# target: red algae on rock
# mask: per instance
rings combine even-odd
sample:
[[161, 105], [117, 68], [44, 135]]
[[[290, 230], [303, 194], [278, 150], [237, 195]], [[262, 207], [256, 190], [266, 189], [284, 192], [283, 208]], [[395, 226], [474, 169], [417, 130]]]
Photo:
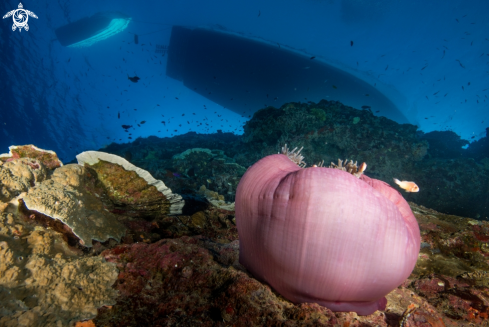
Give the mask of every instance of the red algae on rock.
[[[216, 261], [220, 255], [216, 249], [226, 247], [226, 245], [214, 243], [212, 251], [206, 248], [211, 246], [212, 241], [199, 237], [184, 237], [177, 239], [165, 239], [150, 245], [146, 244], [121, 245], [111, 250], [104, 251], [102, 255], [107, 261], [115, 263], [120, 270], [119, 278], [115, 285], [119, 293], [118, 303], [109, 314], [102, 313], [94, 320], [97, 324], [113, 326], [158, 325], [182, 325], [219, 326], [223, 322], [238, 326], [248, 324], [254, 326], [267, 325], [267, 322], [287, 321], [283, 311], [287, 310], [286, 315], [291, 317], [297, 314], [293, 304], [276, 297], [269, 287], [263, 285], [243, 272], [235, 260], [237, 267], [220, 264]], [[316, 322], [318, 326], [328, 326], [328, 321], [335, 321], [335, 317], [316, 313], [317, 309], [321, 312], [331, 312], [327, 309], [318, 307], [301, 314], [303, 321]], [[136, 303], [139, 310], [131, 310]]]
[[[475, 243], [477, 251], [465, 256], [457, 248], [466, 246], [458, 242], [444, 243], [444, 239], [463, 238], [475, 241], [471, 220], [452, 216], [447, 216], [411, 203], [411, 208], [420, 222], [423, 248], [414, 271], [407, 281], [386, 296], [388, 301], [386, 310], [362, 317], [350, 312], [335, 313], [316, 304], [306, 303], [295, 305], [281, 297], [267, 285], [259, 282], [246, 272], [238, 262], [239, 244], [237, 240], [229, 242], [219, 234], [219, 242], [212, 238], [199, 236], [164, 239], [152, 244], [121, 245], [101, 253], [105, 259], [116, 264], [120, 271], [115, 287], [119, 292], [116, 305], [110, 310], [100, 309], [95, 324], [106, 326], [135, 326], [141, 324], [167, 326], [188, 325], [213, 326], [297, 326], [416, 327], [458, 327], [467, 326], [471, 323], [478, 326], [488, 325], [489, 305], [485, 299], [489, 297], [488, 278], [483, 263], [475, 253], [483, 254], [483, 242]], [[482, 228], [476, 230], [484, 234], [486, 222], [476, 222]], [[435, 247], [447, 244], [441, 251]], [[450, 251], [461, 254], [457, 256], [450, 255]], [[475, 262], [479, 267], [470, 264]]]

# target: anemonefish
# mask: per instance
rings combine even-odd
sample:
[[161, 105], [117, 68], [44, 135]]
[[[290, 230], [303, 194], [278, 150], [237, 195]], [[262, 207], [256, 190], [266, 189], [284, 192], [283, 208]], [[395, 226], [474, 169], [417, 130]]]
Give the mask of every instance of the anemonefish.
[[406, 181], [399, 181], [398, 179], [394, 178], [393, 177], [394, 182], [407, 192], [419, 192], [419, 188], [414, 182]]

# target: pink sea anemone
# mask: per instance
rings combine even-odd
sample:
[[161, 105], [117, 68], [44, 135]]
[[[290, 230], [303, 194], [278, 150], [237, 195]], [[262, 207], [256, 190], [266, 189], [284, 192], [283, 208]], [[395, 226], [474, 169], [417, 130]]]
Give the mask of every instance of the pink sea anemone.
[[415, 265], [420, 248], [420, 234], [417, 222], [409, 206], [400, 193], [383, 182], [363, 176], [358, 178], [342, 170], [322, 167], [301, 168], [284, 155], [278, 154], [265, 157], [249, 168], [239, 183], [236, 194], [236, 218], [240, 242], [240, 261], [254, 277], [269, 284], [284, 297], [295, 303], [314, 302], [336, 311], [354, 311], [361, 315], [367, 315], [385, 308], [387, 294], [401, 284], [411, 273]]

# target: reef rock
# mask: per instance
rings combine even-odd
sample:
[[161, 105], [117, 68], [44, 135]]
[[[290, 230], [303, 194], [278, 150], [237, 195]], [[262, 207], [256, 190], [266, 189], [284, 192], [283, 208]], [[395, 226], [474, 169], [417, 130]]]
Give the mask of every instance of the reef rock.
[[120, 292], [116, 303], [111, 309], [101, 308], [98, 316], [94, 320], [97, 326], [130, 326], [134, 325], [169, 326], [305, 326], [408, 327], [421, 326], [441, 327], [486, 326], [489, 321], [489, 306], [486, 299], [489, 293], [487, 278], [489, 269], [488, 263], [489, 223], [442, 214], [411, 203], [411, 208], [421, 226], [422, 248], [414, 271], [406, 281], [387, 295], [387, 305], [385, 310], [366, 316], [359, 316], [353, 312], [334, 312], [317, 304], [311, 303], [293, 304], [271, 290], [270, 286], [256, 280], [238, 263], [239, 247], [238, 241], [219, 242], [200, 236], [161, 240], [152, 244], [120, 245], [101, 254], [107, 261], [116, 263], [121, 271], [114, 287]]

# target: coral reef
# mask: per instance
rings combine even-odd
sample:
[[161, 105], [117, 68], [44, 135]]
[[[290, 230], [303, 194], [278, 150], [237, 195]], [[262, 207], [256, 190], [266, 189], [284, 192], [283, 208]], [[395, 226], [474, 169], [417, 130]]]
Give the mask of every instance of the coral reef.
[[433, 158], [448, 159], [452, 159], [459, 158], [463, 157], [466, 151], [462, 148], [470, 143], [467, 141], [462, 139], [452, 131], [434, 131], [420, 135], [420, 139], [429, 141], [430, 147], [428, 151], [429, 156]]
[[[230, 202], [234, 202], [235, 191], [240, 178], [245, 173], [246, 169], [238, 164], [231, 158], [227, 157], [222, 150], [212, 149], [194, 148], [172, 157], [172, 165], [176, 171], [185, 177], [191, 179], [193, 183], [192, 187], [194, 190], [203, 185], [212, 190], [223, 195], [224, 199]], [[187, 183], [187, 187], [192, 186]]]
[[486, 136], [478, 140], [471, 143], [467, 149], [467, 156], [471, 157], [472, 158], [480, 160], [480, 159], [489, 158], [489, 127], [487, 128], [486, 129]]
[[[399, 124], [384, 117], [375, 116], [370, 110], [359, 110], [343, 105], [339, 102], [322, 100], [318, 103], [288, 103], [279, 108], [268, 107], [260, 110], [244, 125], [244, 135], [239, 136], [228, 133], [201, 135], [192, 132], [172, 138], [140, 138], [129, 144], [124, 145], [112, 144], [103, 150], [130, 158], [132, 162], [160, 179], [173, 190], [181, 194], [194, 194], [203, 184], [207, 190], [222, 194], [227, 202], [233, 202], [236, 186], [245, 169], [263, 157], [277, 152], [284, 143], [297, 146], [308, 159], [308, 163], [337, 162], [338, 158], [346, 158], [360, 162], [367, 162], [369, 175], [394, 186], [392, 177], [417, 182], [422, 192], [406, 194], [406, 199], [444, 212], [482, 219], [489, 219], [489, 169], [484, 168], [489, 157], [487, 149], [488, 136], [470, 144], [466, 150], [461, 147], [467, 142], [451, 132], [422, 134], [415, 125]], [[194, 148], [208, 149], [207, 153], [194, 153], [177, 160], [172, 157]], [[151, 155], [152, 160], [146, 160]]]
[[[125, 210], [117, 210], [106, 192], [107, 184], [102, 184], [103, 174], [113, 170], [97, 172], [90, 167], [78, 167], [85, 172], [77, 177], [62, 173], [71, 166], [58, 171], [47, 168], [40, 159], [23, 158], [2, 160], [0, 170], [6, 167], [8, 187], [0, 179], [0, 186], [9, 190], [9, 196], [0, 201], [0, 326], [75, 326], [137, 326], [141, 325], [258, 326], [390, 326], [450, 326], [489, 325], [489, 304], [486, 299], [489, 295], [487, 272], [489, 268], [489, 222], [446, 215], [410, 202], [411, 208], [420, 224], [422, 242], [420, 255], [413, 273], [402, 285], [388, 294], [386, 310], [366, 316], [359, 316], [354, 313], [335, 313], [316, 304], [295, 305], [274, 292], [269, 286], [256, 280], [238, 263], [239, 243], [233, 207], [208, 205], [205, 197], [224, 202], [224, 196], [204, 186], [201, 192], [186, 186], [195, 184], [198, 190], [203, 184], [191, 181], [195, 176], [164, 176], [172, 182], [178, 183], [187, 190], [186, 201], [193, 209], [184, 209], [182, 215], [157, 214], [153, 216], [127, 215]], [[53, 178], [56, 183], [68, 186], [77, 180], [105, 206], [127, 230], [119, 245], [113, 238], [105, 242], [93, 241], [92, 248], [71, 243], [66, 228], [53, 224], [57, 221], [42, 216], [26, 209], [18, 200], [32, 189]], [[170, 147], [162, 160], [157, 153], [157, 164], [175, 173], [172, 156], [184, 152], [183, 144], [191, 148], [207, 148], [220, 159], [220, 149], [245, 168], [257, 153], [246, 152], [239, 154], [235, 151], [238, 138], [230, 135], [202, 136], [205, 140], [200, 146], [197, 135], [191, 134], [167, 141]], [[467, 170], [467, 166], [453, 166], [458, 160], [440, 162], [433, 158], [431, 164], [443, 174], [450, 173], [444, 169]], [[483, 171], [488, 172], [481, 162], [467, 162], [476, 178]], [[212, 177], [212, 169], [203, 168], [202, 172], [205, 179]], [[145, 140], [140, 139], [135, 147], [146, 149]], [[189, 159], [201, 162], [187, 155], [180, 163], [184, 167]], [[133, 158], [138, 159], [141, 154], [132, 148]], [[151, 147], [156, 148], [157, 139], [150, 138]], [[118, 151], [129, 151], [120, 146]], [[364, 123], [363, 117], [357, 125]], [[233, 161], [225, 158], [224, 163]]]
[[415, 195], [411, 194], [405, 196], [410, 199], [423, 206], [430, 207], [442, 212], [479, 219], [489, 220], [489, 169], [485, 169], [482, 161], [479, 163], [470, 158], [460, 158], [458, 159], [429, 159], [416, 163], [413, 178], [420, 187], [425, 185], [430, 187], [422, 188], [421, 193]]
[[[299, 147], [303, 146], [303, 154], [312, 162], [319, 162], [323, 160], [327, 162], [336, 162], [338, 158], [347, 158], [369, 163], [369, 171], [373, 177], [381, 179], [391, 171], [398, 170], [404, 171], [413, 166], [414, 162], [421, 160], [428, 149], [428, 142], [419, 140], [416, 134], [416, 126], [405, 124], [401, 125], [383, 117], [377, 117], [367, 110], [359, 110], [345, 106], [338, 102], [322, 100], [318, 103], [293, 103], [287, 104], [278, 109], [270, 107], [258, 111], [253, 118], [245, 124], [243, 138], [244, 150], [250, 153], [255, 162], [260, 158], [272, 153], [276, 153], [277, 146], [285, 143], [292, 144]], [[322, 120], [314, 119], [312, 112], [323, 111], [326, 118]]]

